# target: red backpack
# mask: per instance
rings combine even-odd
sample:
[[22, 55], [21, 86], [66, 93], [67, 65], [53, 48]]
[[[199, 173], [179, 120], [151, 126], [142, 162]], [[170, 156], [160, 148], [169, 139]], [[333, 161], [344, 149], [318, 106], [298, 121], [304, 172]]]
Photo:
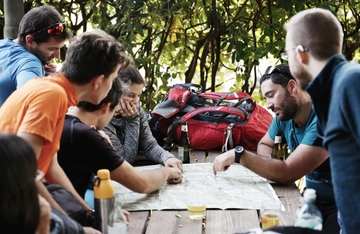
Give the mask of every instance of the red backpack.
[[271, 114], [262, 107], [257, 105], [253, 98], [249, 94], [242, 92], [210, 92], [200, 93], [201, 86], [194, 84], [175, 84], [165, 99], [154, 108], [149, 124], [154, 136], [164, 148], [169, 148], [173, 143], [177, 143], [181, 132], [181, 123], [186, 121], [188, 126], [188, 132], [191, 148], [197, 150], [219, 150], [226, 151], [238, 145], [242, 145], [245, 149], [252, 150], [256, 150], [258, 142], [266, 133], [273, 118]]

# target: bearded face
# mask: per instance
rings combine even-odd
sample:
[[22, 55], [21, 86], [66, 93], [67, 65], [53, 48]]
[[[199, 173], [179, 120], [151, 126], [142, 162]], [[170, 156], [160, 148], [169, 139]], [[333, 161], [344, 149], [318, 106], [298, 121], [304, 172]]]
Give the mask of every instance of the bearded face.
[[278, 108], [277, 106], [273, 107], [279, 109], [278, 113], [278, 117], [280, 121], [285, 121], [293, 119], [295, 117], [297, 109], [298, 109], [298, 105], [294, 97], [290, 95], [290, 94], [286, 88], [285, 91], [283, 98], [279, 104]]
[[290, 94], [287, 88], [282, 86], [278, 84], [274, 84], [270, 79], [264, 81], [261, 85], [262, 93], [266, 100], [267, 104], [267, 108], [270, 109], [278, 116], [279, 120], [284, 121], [289, 120], [295, 117], [297, 109], [298, 109], [298, 105], [295, 98]]

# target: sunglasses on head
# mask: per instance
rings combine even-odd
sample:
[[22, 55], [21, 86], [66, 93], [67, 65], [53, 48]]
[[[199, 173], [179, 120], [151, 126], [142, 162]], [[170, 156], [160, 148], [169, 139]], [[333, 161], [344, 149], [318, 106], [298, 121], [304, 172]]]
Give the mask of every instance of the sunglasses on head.
[[264, 74], [265, 75], [269, 75], [275, 72], [280, 73], [282, 73], [280, 69], [274, 66], [269, 66], [266, 70]]
[[46, 31], [48, 35], [53, 36], [61, 34], [65, 29], [65, 24], [64, 26], [65, 21], [62, 21], [64, 22], [54, 24], [49, 26], [34, 33], [31, 35], [35, 35], [44, 31]]
[[265, 71], [264, 75], [269, 75], [278, 73], [280, 74], [289, 81], [289, 80], [294, 79], [289, 72], [282, 70], [280, 68], [273, 66], [269, 66]]

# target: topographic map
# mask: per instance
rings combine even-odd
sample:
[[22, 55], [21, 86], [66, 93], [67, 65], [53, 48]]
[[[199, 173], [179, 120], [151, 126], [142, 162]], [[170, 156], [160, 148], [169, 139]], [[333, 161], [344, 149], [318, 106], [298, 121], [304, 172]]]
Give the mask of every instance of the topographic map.
[[[129, 211], [152, 210], [169, 210], [174, 209], [179, 210], [187, 208], [186, 203], [187, 196], [186, 191], [186, 187], [191, 184], [194, 185], [206, 185], [207, 188], [203, 198], [206, 202], [206, 209], [261, 209], [261, 201], [274, 200], [279, 200], [272, 187], [267, 180], [261, 177], [240, 165], [233, 165], [225, 172], [221, 172], [216, 175], [213, 175], [211, 163], [199, 163], [195, 164], [183, 164], [183, 181], [179, 184], [170, 184], [166, 183], [158, 190], [150, 194], [141, 194], [133, 192], [115, 181], [113, 181], [116, 193], [121, 193], [122, 203], [122, 208]], [[135, 167], [140, 170], [152, 170], [160, 167], [160, 164], [155, 166]]]

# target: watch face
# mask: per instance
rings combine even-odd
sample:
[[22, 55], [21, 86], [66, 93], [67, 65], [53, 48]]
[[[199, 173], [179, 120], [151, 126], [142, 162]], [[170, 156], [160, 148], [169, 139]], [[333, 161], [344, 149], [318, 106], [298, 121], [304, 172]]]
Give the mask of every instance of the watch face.
[[237, 153], [242, 153], [244, 150], [243, 146], [236, 146], [235, 151]]

